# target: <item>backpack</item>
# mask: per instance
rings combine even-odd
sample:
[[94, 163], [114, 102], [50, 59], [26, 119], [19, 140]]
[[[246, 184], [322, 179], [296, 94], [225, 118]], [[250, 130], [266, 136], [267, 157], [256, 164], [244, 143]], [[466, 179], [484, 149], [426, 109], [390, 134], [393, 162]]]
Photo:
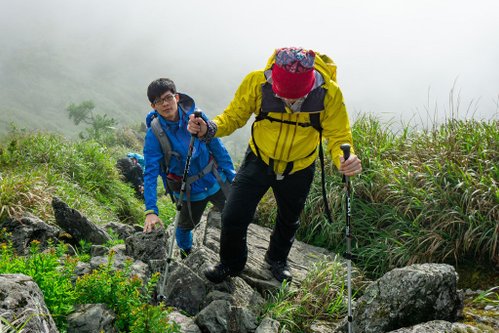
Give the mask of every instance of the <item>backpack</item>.
[[133, 163], [129, 157], [125, 157], [118, 160], [116, 164], [116, 167], [120, 173], [124, 181], [132, 185], [133, 188], [137, 197], [143, 199], [143, 173], [142, 168], [138, 165]]

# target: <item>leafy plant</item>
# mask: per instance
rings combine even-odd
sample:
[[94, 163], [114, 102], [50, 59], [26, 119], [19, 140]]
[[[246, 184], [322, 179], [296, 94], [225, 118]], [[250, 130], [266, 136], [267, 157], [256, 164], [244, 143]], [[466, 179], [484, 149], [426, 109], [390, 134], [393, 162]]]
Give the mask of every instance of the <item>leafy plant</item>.
[[73, 120], [74, 124], [78, 125], [82, 122], [91, 126], [87, 129], [86, 127], [87, 135], [80, 133], [80, 137], [83, 139], [92, 139], [99, 140], [103, 135], [107, 134], [114, 129], [114, 127], [117, 123], [114, 118], [108, 118], [106, 114], [102, 115], [94, 114], [95, 105], [93, 101], [87, 100], [77, 105], [72, 103], [66, 108], [69, 118]]
[[112, 266], [114, 254], [112, 252], [108, 258], [108, 263], [95, 270], [91, 273], [78, 278], [76, 282], [76, 287], [77, 301], [82, 304], [91, 303], [101, 303], [106, 304], [115, 311], [117, 317], [116, 326], [120, 331], [126, 332], [130, 331], [133, 327], [144, 329], [146, 328], [152, 330], [149, 332], [175, 332], [175, 326], [164, 321], [160, 317], [165, 314], [165, 310], [161, 306], [155, 307], [146, 305], [151, 301], [151, 295], [159, 277], [159, 274], [153, 276], [144, 289], [142, 280], [136, 276], [131, 274], [131, 261], [127, 261], [123, 270], [113, 270]]
[[144, 304], [134, 309], [132, 315], [136, 318], [130, 328], [130, 332], [137, 333], [175, 333], [180, 332], [180, 327], [176, 322], [171, 322], [166, 318], [169, 312], [162, 303], [156, 306], [148, 304]]
[[[19, 273], [31, 276], [43, 292], [44, 298], [46, 305], [58, 327], [65, 327], [66, 323], [65, 317], [72, 311], [75, 298], [74, 289], [70, 279], [75, 266], [76, 262], [68, 260], [62, 256], [66, 249], [62, 244], [57, 247], [49, 244], [49, 249], [41, 253], [39, 247], [40, 243], [37, 240], [30, 243], [30, 254], [26, 257], [16, 256], [13, 252], [11, 243], [0, 243], [0, 250], [1, 255], [0, 266], [0, 274], [10, 273], [11, 274]], [[61, 256], [64, 261], [64, 266], [60, 264]]]

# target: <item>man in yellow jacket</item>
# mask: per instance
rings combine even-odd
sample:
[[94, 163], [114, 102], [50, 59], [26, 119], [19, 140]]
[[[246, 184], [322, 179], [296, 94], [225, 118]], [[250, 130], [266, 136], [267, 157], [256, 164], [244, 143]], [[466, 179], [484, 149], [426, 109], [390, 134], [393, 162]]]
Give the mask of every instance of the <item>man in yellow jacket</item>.
[[212, 282], [219, 283], [229, 276], [236, 276], [243, 270], [247, 260], [247, 229], [252, 220], [258, 203], [270, 187], [273, 191], [278, 207], [276, 222], [265, 258], [275, 278], [280, 281], [293, 279], [286, 261], [299, 225], [299, 216], [303, 209], [313, 178], [321, 131], [336, 166], [345, 176], [354, 176], [362, 171], [361, 162], [353, 150], [348, 160], [344, 161], [340, 145], [344, 143], [353, 144], [349, 121], [341, 91], [335, 81], [336, 67], [329, 57], [301, 48], [289, 47], [277, 49], [269, 60], [265, 69], [249, 73], [239, 87], [232, 101], [222, 114], [207, 122], [199, 118], [191, 117], [188, 126], [190, 132], [207, 141], [214, 137], [226, 136], [245, 125], [252, 114], [256, 114], [248, 149], [234, 181], [222, 215], [222, 226], [220, 244], [220, 263], [207, 269], [204, 274]]

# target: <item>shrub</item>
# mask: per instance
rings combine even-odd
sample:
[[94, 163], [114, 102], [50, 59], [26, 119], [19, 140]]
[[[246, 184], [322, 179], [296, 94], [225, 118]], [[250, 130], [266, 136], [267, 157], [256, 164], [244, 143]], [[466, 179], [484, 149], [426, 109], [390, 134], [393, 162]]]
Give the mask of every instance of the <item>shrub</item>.
[[116, 312], [117, 319], [115, 325], [119, 331], [128, 332], [136, 332], [147, 331], [152, 333], [157, 332], [176, 332], [177, 327], [173, 324], [168, 323], [164, 318], [167, 312], [162, 305], [156, 306], [151, 306], [147, 304], [151, 301], [151, 295], [158, 280], [159, 274], [154, 275], [144, 289], [142, 280], [136, 276], [132, 275], [130, 268], [132, 262], [128, 260], [123, 270], [112, 270], [113, 256], [112, 252], [108, 258], [108, 263], [91, 273], [79, 278], [76, 283], [76, 288], [77, 302], [82, 304], [91, 303], [102, 303], [107, 305]]

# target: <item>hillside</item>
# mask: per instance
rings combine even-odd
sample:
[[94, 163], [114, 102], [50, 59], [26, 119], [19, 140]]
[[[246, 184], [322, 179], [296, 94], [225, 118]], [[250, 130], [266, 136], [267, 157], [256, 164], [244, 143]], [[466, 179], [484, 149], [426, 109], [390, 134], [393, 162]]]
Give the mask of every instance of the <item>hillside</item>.
[[79, 103], [84, 100], [93, 100], [97, 106], [96, 112], [105, 113], [124, 124], [128, 124], [141, 121], [147, 106], [143, 96], [144, 87], [138, 87], [126, 82], [123, 74], [88, 61], [82, 62], [86, 57], [80, 54], [63, 53], [53, 49], [40, 47], [33, 49], [20, 50], [3, 61], [4, 65], [1, 69], [0, 84], [0, 110], [2, 114], [0, 121], [0, 133], [5, 134], [10, 122], [15, 122], [20, 128], [37, 129], [62, 132], [69, 135], [75, 132], [75, 127], [68, 118], [65, 109], [71, 103]]
[[[144, 61], [144, 50], [138, 50], [126, 45], [118, 49], [108, 49], [104, 41], [86, 49], [82, 47], [82, 42], [66, 42], [59, 46], [42, 41], [26, 46], [13, 46], [0, 54], [0, 135], [6, 134], [12, 122], [19, 128], [35, 129], [61, 133], [72, 138], [81, 130], [74, 126], [67, 116], [66, 107], [72, 103], [78, 104], [85, 100], [92, 100], [96, 106], [95, 112], [115, 118], [121, 126], [135, 125], [143, 121], [150, 107], [146, 94], [147, 84], [159, 77], [170, 77], [176, 82], [178, 90], [189, 94], [195, 99], [197, 104], [211, 117], [221, 112], [228, 103], [240, 79], [239, 75], [234, 74], [229, 82], [212, 83], [215, 69], [184, 68], [185, 60], [183, 55], [173, 55], [167, 58], [152, 54]], [[238, 132], [229, 140], [247, 141], [248, 128]]]
[[[363, 161], [364, 173], [353, 179], [352, 224], [354, 263], [362, 274], [370, 278], [376, 278], [395, 268], [417, 263], [445, 263], [453, 265], [459, 273], [459, 287], [483, 291], [471, 301], [480, 304], [497, 304], [497, 288], [499, 196], [498, 182], [499, 152], [499, 125], [497, 121], [489, 122], [450, 120], [446, 123], [424, 131], [417, 131], [409, 127], [399, 133], [392, 133], [375, 118], [365, 117], [354, 123], [353, 130], [357, 153]], [[116, 160], [138, 144], [130, 141], [128, 131], [116, 131], [110, 145], [94, 141], [71, 140], [52, 133], [29, 133], [14, 131], [0, 141], [0, 223], [30, 213], [53, 225], [55, 217], [51, 205], [52, 197], [62, 198], [72, 209], [76, 209], [98, 225], [114, 222], [129, 224], [141, 224], [143, 220], [143, 203], [135, 197], [132, 188], [121, 182], [115, 166]], [[297, 237], [300, 241], [327, 249], [335, 253], [343, 253], [345, 249], [344, 235], [343, 186], [340, 176], [327, 159], [325, 173], [328, 199], [334, 218], [333, 225], [326, 222], [319, 173], [315, 178], [301, 221]], [[275, 308], [277, 318], [284, 322], [298, 320], [295, 308], [286, 303], [287, 293], [284, 299], [270, 299], [270, 309]], [[268, 193], [258, 209], [258, 224], [272, 225], [276, 213], [272, 194]], [[167, 224], [171, 224], [175, 212], [167, 197], [163, 195], [159, 201], [161, 218]], [[100, 271], [87, 278], [100, 281], [113, 278]], [[72, 305], [59, 309], [61, 326]], [[15, 266], [24, 259], [10, 258], [5, 267], [11, 267], [10, 260], [14, 260]], [[88, 250], [89, 244], [82, 244], [77, 252]], [[279, 312], [281, 305], [286, 311], [286, 315]], [[3, 247], [5, 253], [11, 253], [11, 249]], [[52, 255], [51, 260], [56, 263], [57, 258]], [[33, 253], [38, 254], [35, 243]], [[72, 287], [67, 283], [68, 294]], [[126, 309], [124, 316], [132, 313]], [[314, 318], [307, 316], [305, 322]], [[494, 308], [488, 311], [495, 315]]]

